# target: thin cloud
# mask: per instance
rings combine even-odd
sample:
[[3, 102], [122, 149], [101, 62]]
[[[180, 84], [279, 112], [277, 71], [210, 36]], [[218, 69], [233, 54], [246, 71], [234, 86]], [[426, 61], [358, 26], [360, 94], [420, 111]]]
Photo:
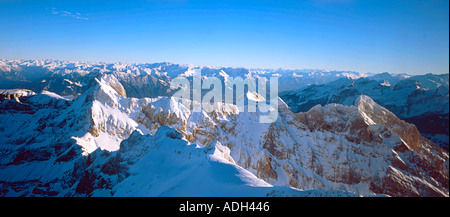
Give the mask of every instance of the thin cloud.
[[59, 15], [64, 16], [75, 18], [76, 19], [87, 20], [90, 18], [81, 15], [80, 13], [75, 13], [67, 11], [60, 11], [55, 8], [52, 8], [52, 9], [51, 13], [55, 15]]

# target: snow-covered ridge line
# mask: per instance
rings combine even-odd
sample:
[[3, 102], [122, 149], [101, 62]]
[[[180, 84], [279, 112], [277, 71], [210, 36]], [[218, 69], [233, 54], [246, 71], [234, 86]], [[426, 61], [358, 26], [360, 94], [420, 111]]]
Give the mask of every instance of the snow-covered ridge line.
[[[113, 164], [121, 164], [128, 169], [129, 176], [110, 190], [106, 189], [99, 189], [92, 192], [93, 196], [211, 196], [319, 196], [358, 196], [341, 191], [301, 191], [297, 189], [281, 186], [272, 186], [236, 164], [230, 155], [230, 150], [218, 142], [212, 143], [206, 147], [201, 147], [185, 140], [183, 135], [171, 128], [162, 125], [153, 136], [144, 136], [138, 131], [133, 133], [129, 139], [123, 141], [118, 152], [112, 153], [107, 164], [102, 164], [103, 174], [114, 173], [115, 168], [107, 165]], [[95, 168], [95, 162], [90, 167]], [[111, 172], [105, 168], [113, 169]], [[101, 154], [95, 153], [98, 157]]]

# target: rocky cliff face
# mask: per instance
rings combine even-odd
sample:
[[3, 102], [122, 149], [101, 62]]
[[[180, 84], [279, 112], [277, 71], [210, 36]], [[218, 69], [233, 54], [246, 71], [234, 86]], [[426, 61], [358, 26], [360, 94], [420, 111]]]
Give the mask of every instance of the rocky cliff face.
[[[286, 110], [284, 114], [287, 120], [292, 118], [302, 124], [295, 124], [297, 129], [305, 129], [312, 133], [316, 132], [319, 137], [313, 139], [308, 146], [312, 151], [308, 162], [303, 161], [296, 164], [306, 168], [315, 168], [312, 172], [324, 179], [320, 184], [327, 183], [337, 186], [344, 184], [357, 189], [361, 187], [372, 192], [380, 194], [387, 194], [393, 196], [427, 196], [448, 195], [448, 156], [444, 151], [421, 136], [415, 126], [400, 120], [393, 114], [377, 104], [367, 96], [360, 96], [353, 106], [346, 106], [331, 104], [324, 107], [319, 105], [304, 113], [293, 114]], [[293, 124], [292, 120], [285, 123]], [[296, 131], [295, 127], [290, 130]]]

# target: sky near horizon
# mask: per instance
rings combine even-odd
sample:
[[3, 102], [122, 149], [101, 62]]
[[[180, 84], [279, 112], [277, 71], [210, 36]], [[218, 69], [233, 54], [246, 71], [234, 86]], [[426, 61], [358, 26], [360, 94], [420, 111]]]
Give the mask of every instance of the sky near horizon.
[[35, 1], [29, 0], [0, 0], [0, 59], [44, 59], [140, 63], [167, 62], [182, 64], [260, 68], [279, 68], [343, 70], [378, 73], [383, 72], [417, 74], [434, 73], [449, 73], [449, 0], [299, 0], [295, 1], [255, 0], [159, 0], [115, 1], [93, 0], [64, 1], [48, 0]]

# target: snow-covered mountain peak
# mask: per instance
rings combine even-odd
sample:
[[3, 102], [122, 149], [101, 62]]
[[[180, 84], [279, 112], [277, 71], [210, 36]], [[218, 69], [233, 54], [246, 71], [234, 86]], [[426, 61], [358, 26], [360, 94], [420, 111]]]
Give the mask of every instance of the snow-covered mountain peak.
[[108, 81], [103, 80], [103, 77], [99, 80], [95, 79], [95, 81], [99, 84], [94, 88], [94, 92], [95, 100], [97, 100], [101, 102], [109, 104], [111, 106], [116, 106], [118, 105], [118, 101], [121, 95], [113, 88]]
[[105, 83], [110, 87], [115, 90], [116, 93], [124, 97], [126, 97], [126, 93], [124, 88], [120, 82], [118, 80], [113, 74], [105, 74], [103, 75], [102, 75], [99, 82], [101, 83]]
[[369, 109], [379, 109], [381, 108], [373, 99], [366, 95], [360, 95], [355, 101], [355, 106], [357, 106], [360, 110]]
[[219, 141], [216, 140], [212, 142], [205, 148], [206, 155], [207, 153], [210, 157], [218, 159], [220, 162], [223, 158], [224, 159], [229, 163], [236, 164], [234, 160], [230, 154], [231, 152], [229, 148], [221, 144]]
[[161, 139], [168, 138], [178, 140], [176, 139], [180, 140], [185, 139], [184, 135], [174, 129], [167, 126], [163, 126], [159, 127], [155, 134], [155, 140], [159, 140]]

